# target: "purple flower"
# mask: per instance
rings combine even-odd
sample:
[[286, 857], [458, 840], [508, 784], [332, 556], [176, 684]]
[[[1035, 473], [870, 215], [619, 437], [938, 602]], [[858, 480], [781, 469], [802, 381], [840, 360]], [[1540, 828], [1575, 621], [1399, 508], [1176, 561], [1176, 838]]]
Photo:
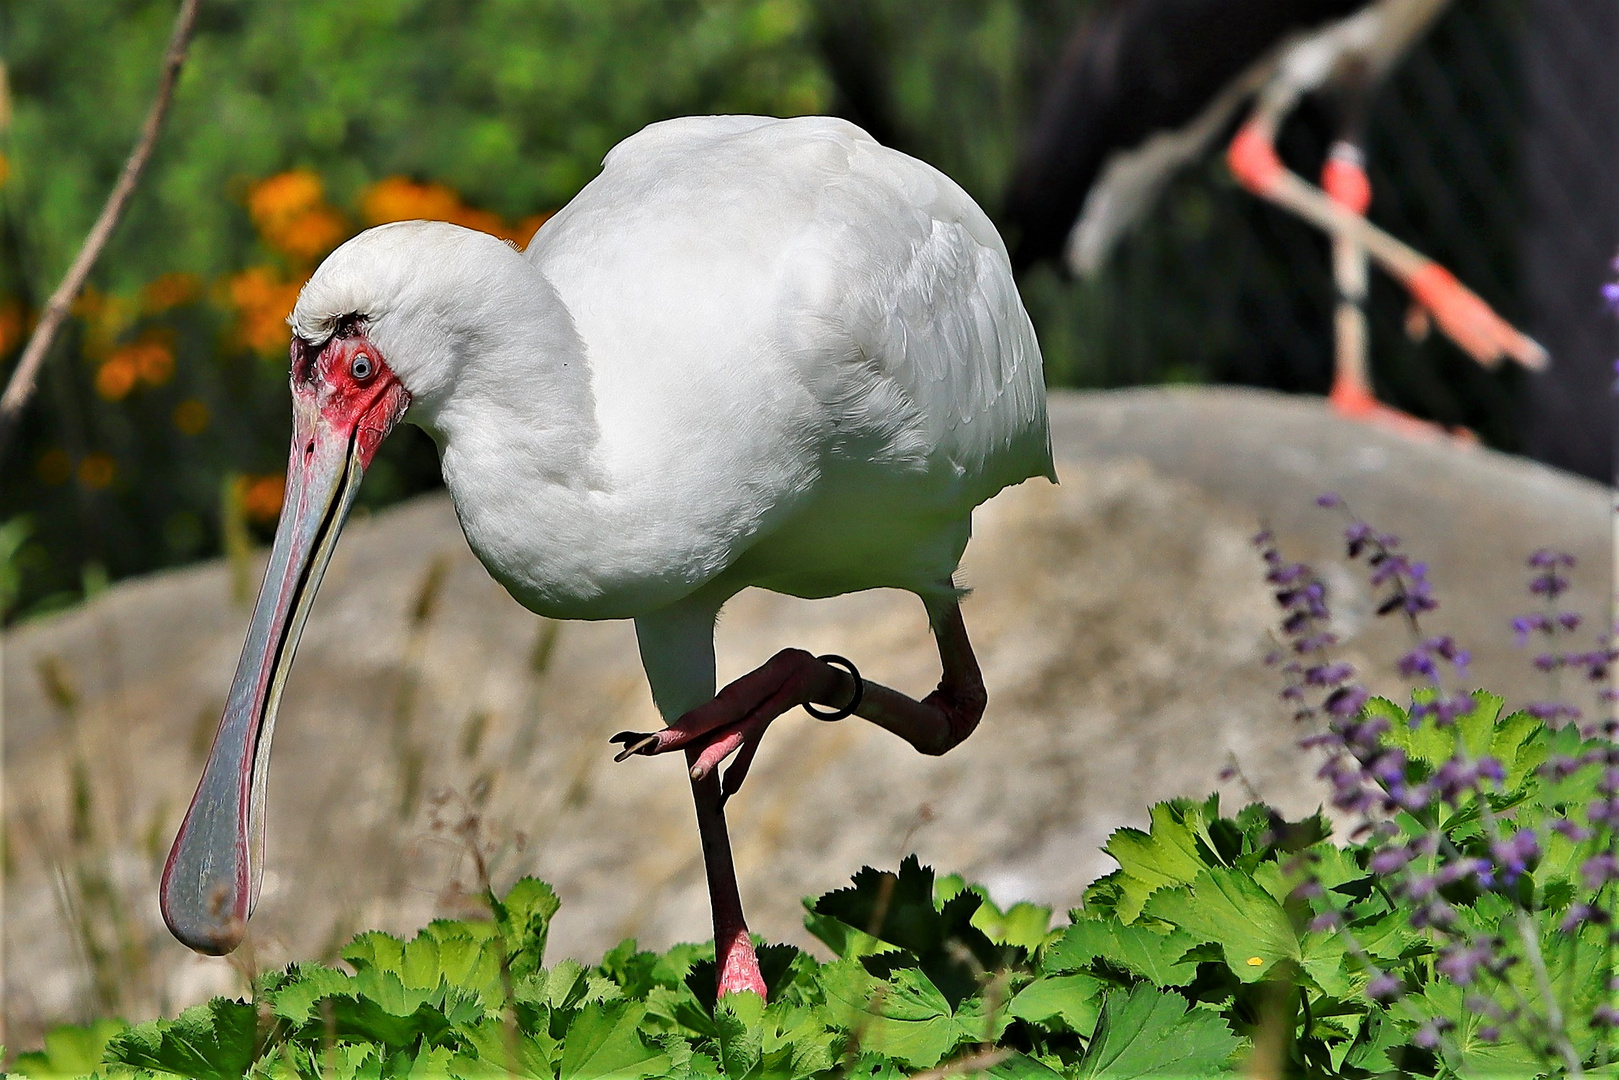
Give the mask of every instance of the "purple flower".
[[1410, 862], [1413, 856], [1407, 848], [1397, 846], [1382, 849], [1373, 854], [1369, 861], [1369, 868], [1372, 872], [1381, 876], [1387, 876], [1398, 872]]
[[1560, 924], [1560, 930], [1564, 933], [1571, 933], [1583, 924], [1606, 925], [1610, 920], [1609, 914], [1605, 909], [1581, 902], [1571, 905]]
[[1307, 684], [1323, 687], [1334, 687], [1353, 676], [1354, 670], [1348, 663], [1337, 662], [1313, 666], [1303, 673]]
[[1541, 853], [1537, 835], [1531, 829], [1520, 829], [1510, 837], [1491, 843], [1491, 853], [1503, 884], [1511, 885], [1525, 872], [1529, 865], [1537, 861]]
[[1612, 852], [1603, 852], [1589, 858], [1581, 865], [1581, 876], [1587, 887], [1593, 890], [1599, 889], [1606, 884], [1619, 878], [1619, 861]]
[[1398, 662], [1398, 672], [1406, 678], [1413, 678], [1420, 675], [1430, 680], [1437, 678], [1437, 668], [1426, 649], [1419, 645], [1402, 656]]
[[1317, 506], [1324, 508], [1334, 508], [1342, 505], [1342, 499], [1338, 494], [1329, 491], [1317, 496], [1316, 501]]
[[1363, 522], [1357, 521], [1346, 527], [1344, 535], [1347, 545], [1347, 554], [1350, 559], [1358, 558], [1367, 545], [1373, 534], [1370, 526]]
[[1565, 818], [1555, 818], [1549, 822], [1549, 828], [1573, 842], [1579, 843], [1589, 839], [1592, 834], [1589, 830]]
[[1459, 986], [1469, 986], [1474, 980], [1479, 968], [1487, 963], [1491, 957], [1491, 950], [1485, 945], [1453, 944], [1441, 949], [1441, 959], [1436, 963], [1436, 969]]
[[1433, 1018], [1421, 1025], [1413, 1035], [1412, 1042], [1420, 1048], [1431, 1050], [1436, 1049], [1440, 1044], [1442, 1032], [1452, 1026], [1450, 1022], [1441, 1018]]
[[1553, 625], [1545, 615], [1536, 613], [1516, 617], [1512, 619], [1511, 624], [1516, 640], [1516, 644], [1520, 647], [1526, 646], [1530, 634], [1537, 632], [1550, 633]]
[[1349, 717], [1358, 715], [1370, 697], [1370, 693], [1361, 686], [1341, 686], [1328, 695], [1324, 703], [1326, 711], [1336, 717]]
[[1540, 548], [1531, 554], [1527, 560], [1529, 567], [1537, 569], [1548, 569], [1560, 566], [1572, 568], [1575, 564], [1575, 559], [1572, 554], [1548, 548]]
[[1403, 986], [1400, 980], [1391, 974], [1384, 972], [1380, 972], [1369, 981], [1366, 988], [1367, 996], [1373, 1000], [1383, 1002], [1391, 1001], [1401, 996], [1403, 990]]

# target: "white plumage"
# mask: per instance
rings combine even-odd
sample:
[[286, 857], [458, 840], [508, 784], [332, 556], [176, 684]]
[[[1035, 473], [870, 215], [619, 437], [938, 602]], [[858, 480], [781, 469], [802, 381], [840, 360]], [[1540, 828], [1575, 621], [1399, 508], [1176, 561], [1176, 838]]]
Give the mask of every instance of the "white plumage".
[[970, 509], [1008, 484], [1052, 472], [1038, 343], [1014, 287], [1004, 246], [987, 217], [957, 185], [928, 165], [881, 146], [854, 125], [828, 118], [709, 117], [660, 122], [620, 144], [607, 156], [602, 173], [539, 230], [523, 256], [486, 236], [441, 223], [406, 223], [370, 230], [339, 248], [306, 286], [291, 320], [297, 335], [319, 344], [341, 316], [356, 313], [414, 399], [408, 416], [439, 442], [447, 484], [471, 545], [492, 573], [532, 610], [558, 618], [636, 617], [701, 594], [711, 616], [726, 597], [751, 584], [808, 597], [890, 585], [931, 597], [954, 570], [968, 537]]
[[[264, 771], [276, 704], [308, 607], [365, 466], [401, 412], [437, 441], [447, 486], [469, 543], [492, 575], [529, 609], [555, 618], [634, 618], [652, 694], [670, 726], [653, 734], [620, 733], [624, 754], [686, 752], [713, 903], [722, 991], [765, 989], [742, 915], [723, 814], [769, 722], [800, 703], [842, 706], [936, 755], [961, 742], [976, 726], [986, 701], [952, 578], [969, 535], [971, 509], [1007, 485], [1052, 472], [1040, 357], [1002, 242], [981, 209], [950, 179], [838, 120], [706, 117], [658, 123], [613, 149], [599, 177], [542, 227], [523, 254], [490, 236], [442, 223], [406, 222], [368, 230], [330, 255], [304, 288], [292, 316], [294, 426], [287, 503], [219, 735], [163, 876], [163, 913], [177, 936], [200, 951], [228, 952], [240, 939], [257, 890]], [[862, 679], [850, 662], [787, 649], [715, 697], [712, 623], [725, 600], [750, 584], [810, 598], [887, 585], [913, 591], [926, 602], [945, 677], [922, 701]], [[716, 768], [736, 754], [722, 784]]]

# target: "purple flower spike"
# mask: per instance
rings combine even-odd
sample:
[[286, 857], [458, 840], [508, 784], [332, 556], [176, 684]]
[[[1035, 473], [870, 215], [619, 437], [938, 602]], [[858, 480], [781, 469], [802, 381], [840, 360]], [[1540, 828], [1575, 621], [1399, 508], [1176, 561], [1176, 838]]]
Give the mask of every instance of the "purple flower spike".
[[1401, 981], [1393, 975], [1386, 973], [1379, 973], [1368, 982], [1366, 989], [1367, 996], [1373, 1000], [1383, 1002], [1393, 1001], [1402, 995], [1403, 989]]

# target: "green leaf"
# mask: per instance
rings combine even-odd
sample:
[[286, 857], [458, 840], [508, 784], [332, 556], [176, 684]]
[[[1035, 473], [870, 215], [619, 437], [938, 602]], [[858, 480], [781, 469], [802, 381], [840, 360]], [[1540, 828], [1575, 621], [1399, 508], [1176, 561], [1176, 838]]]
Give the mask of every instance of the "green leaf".
[[996, 944], [1016, 946], [1031, 954], [1044, 943], [1050, 934], [1051, 908], [1027, 902], [1018, 902], [1003, 912], [987, 900], [972, 917], [971, 923], [983, 932], [990, 941]]
[[1054, 1021], [1061, 1025], [1055, 1030], [1066, 1030], [1086, 1037], [1092, 1033], [1100, 1016], [1103, 994], [1108, 984], [1090, 975], [1075, 974], [1037, 978], [1018, 992], [1010, 1002], [1009, 1011], [1013, 1017], [1050, 1029]]
[[1081, 919], [1070, 925], [1058, 940], [1041, 953], [1041, 969], [1048, 974], [1079, 971], [1090, 967], [1099, 958], [1160, 986], [1182, 986], [1190, 983], [1197, 974], [1197, 961], [1186, 959], [1186, 953], [1203, 940], [1178, 929], [1163, 933], [1142, 924], [1125, 925], [1105, 920]]
[[1241, 1043], [1218, 1014], [1201, 1008], [1188, 1011], [1187, 1002], [1178, 995], [1141, 984], [1129, 991], [1117, 990], [1109, 993], [1090, 1045], [1074, 1076], [1082, 1080], [1130, 1080], [1148, 1077], [1201, 1077], [1223, 1072]]
[[976, 1041], [977, 1033], [962, 1029], [944, 996], [918, 968], [905, 968], [894, 972], [888, 980], [876, 980], [855, 963], [845, 962], [824, 967], [823, 987], [827, 996], [829, 1021], [851, 1034], [851, 1041], [861, 1049], [886, 1055], [913, 1069], [932, 1068], [960, 1041]]
[[1489, 1077], [1512, 1077], [1516, 1080], [1530, 1080], [1556, 1070], [1553, 1065], [1515, 1037], [1511, 1025], [1502, 1025], [1503, 1037], [1500, 1041], [1484, 1041], [1478, 1031], [1491, 1023], [1488, 1017], [1467, 1005], [1465, 990], [1447, 981], [1437, 981], [1428, 985], [1420, 996], [1412, 996], [1411, 1001], [1423, 1015], [1445, 1017], [1454, 1025], [1444, 1038], [1441, 1049], [1445, 1062], [1461, 1080]]
[[1122, 875], [1118, 916], [1124, 923], [1133, 922], [1152, 893], [1161, 887], [1190, 884], [1201, 871], [1212, 864], [1199, 852], [1199, 833], [1201, 829], [1201, 811], [1195, 804], [1179, 801], [1154, 805], [1150, 811], [1150, 832], [1144, 833], [1134, 828], [1123, 828], [1113, 833], [1103, 849], [1120, 864]]
[[240, 1080], [254, 1060], [257, 1051], [258, 1025], [255, 1007], [246, 1002], [216, 998], [207, 1004], [190, 1007], [173, 1020], [153, 1020], [128, 1029], [109, 1040], [105, 1051], [107, 1061], [204, 1080]]
[[291, 979], [265, 994], [274, 1016], [288, 1021], [297, 1027], [317, 1018], [316, 1005], [321, 999], [338, 995], [353, 997], [358, 993], [354, 978], [341, 971], [316, 965], [294, 965], [287, 970]]
[[1031, 954], [1050, 937], [1051, 909], [1028, 902], [1018, 902], [1004, 912], [995, 904], [984, 886], [968, 883], [959, 873], [937, 878], [934, 889], [935, 908], [942, 909], [946, 901], [965, 891], [972, 891], [980, 897], [981, 903], [970, 922], [996, 944], [1018, 946]]
[[1527, 713], [1518, 711], [1497, 722], [1489, 753], [1503, 764], [1505, 771], [1502, 789], [1509, 793], [1517, 791], [1533, 778], [1534, 770], [1548, 758], [1548, 745], [1544, 738], [1545, 726], [1543, 722]]
[[1496, 723], [1505, 700], [1499, 696], [1478, 689], [1471, 695], [1475, 706], [1454, 720], [1454, 731], [1471, 758], [1477, 758], [1491, 753], [1496, 729]]
[[558, 1080], [633, 1080], [662, 1075], [670, 1060], [659, 1048], [647, 1045], [637, 1030], [645, 1010], [642, 1005], [630, 1003], [587, 1004], [575, 1018], [564, 1041]]
[[[100, 1019], [85, 1027], [71, 1026], [58, 1027], [46, 1033], [42, 1051], [19, 1054], [13, 1065], [14, 1072], [23, 1076], [36, 1077], [80, 1076], [94, 1071], [102, 1062], [106, 1046], [112, 1038], [129, 1027], [124, 1021], [115, 1019]], [[4, 1051], [0, 1050], [0, 1061]]]
[[[877, 938], [904, 951], [867, 953], [867, 967], [879, 976], [901, 966], [918, 965], [953, 1006], [977, 990], [979, 972], [997, 970], [1023, 961], [1021, 950], [992, 942], [972, 921], [984, 900], [972, 890], [961, 891], [936, 906], [933, 869], [921, 866], [914, 855], [905, 858], [897, 875], [867, 867], [855, 876], [853, 887], [827, 894], [811, 905], [813, 915], [830, 917], [848, 928]], [[861, 946], [860, 940], [845, 934], [839, 944]], [[806, 921], [814, 933], [824, 928], [821, 923]]]
[[512, 976], [519, 977], [539, 970], [543, 963], [550, 922], [560, 908], [560, 901], [549, 885], [532, 877], [524, 877], [514, 884], [504, 897], [491, 905], [508, 954], [508, 962]]
[[1191, 886], [1165, 890], [1155, 893], [1145, 908], [1147, 914], [1185, 930], [1199, 941], [1216, 942], [1222, 949], [1228, 966], [1244, 983], [1263, 979], [1276, 963], [1286, 960], [1299, 963], [1302, 958], [1300, 942], [1291, 921], [1279, 902], [1249, 877], [1237, 871], [1217, 868], [1201, 872]]
[[1012, 1053], [985, 1070], [975, 1070], [958, 1074], [965, 1078], [978, 1077], [991, 1077], [997, 1080], [1060, 1080], [1062, 1074], [1033, 1058], [1021, 1053]]

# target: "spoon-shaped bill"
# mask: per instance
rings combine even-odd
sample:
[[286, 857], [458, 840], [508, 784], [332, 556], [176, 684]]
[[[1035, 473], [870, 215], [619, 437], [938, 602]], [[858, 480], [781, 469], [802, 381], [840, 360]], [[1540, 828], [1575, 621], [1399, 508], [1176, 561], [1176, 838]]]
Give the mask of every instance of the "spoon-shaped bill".
[[354, 427], [339, 427], [323, 421], [313, 407], [295, 400], [295, 426], [286, 495], [265, 577], [222, 718], [200, 782], [165, 866], [160, 893], [162, 915], [174, 936], [193, 950], [213, 955], [228, 953], [240, 943], [259, 891], [263, 846], [265, 785], [272, 732], [282, 689], [317, 589], [359, 485], [366, 462]]

